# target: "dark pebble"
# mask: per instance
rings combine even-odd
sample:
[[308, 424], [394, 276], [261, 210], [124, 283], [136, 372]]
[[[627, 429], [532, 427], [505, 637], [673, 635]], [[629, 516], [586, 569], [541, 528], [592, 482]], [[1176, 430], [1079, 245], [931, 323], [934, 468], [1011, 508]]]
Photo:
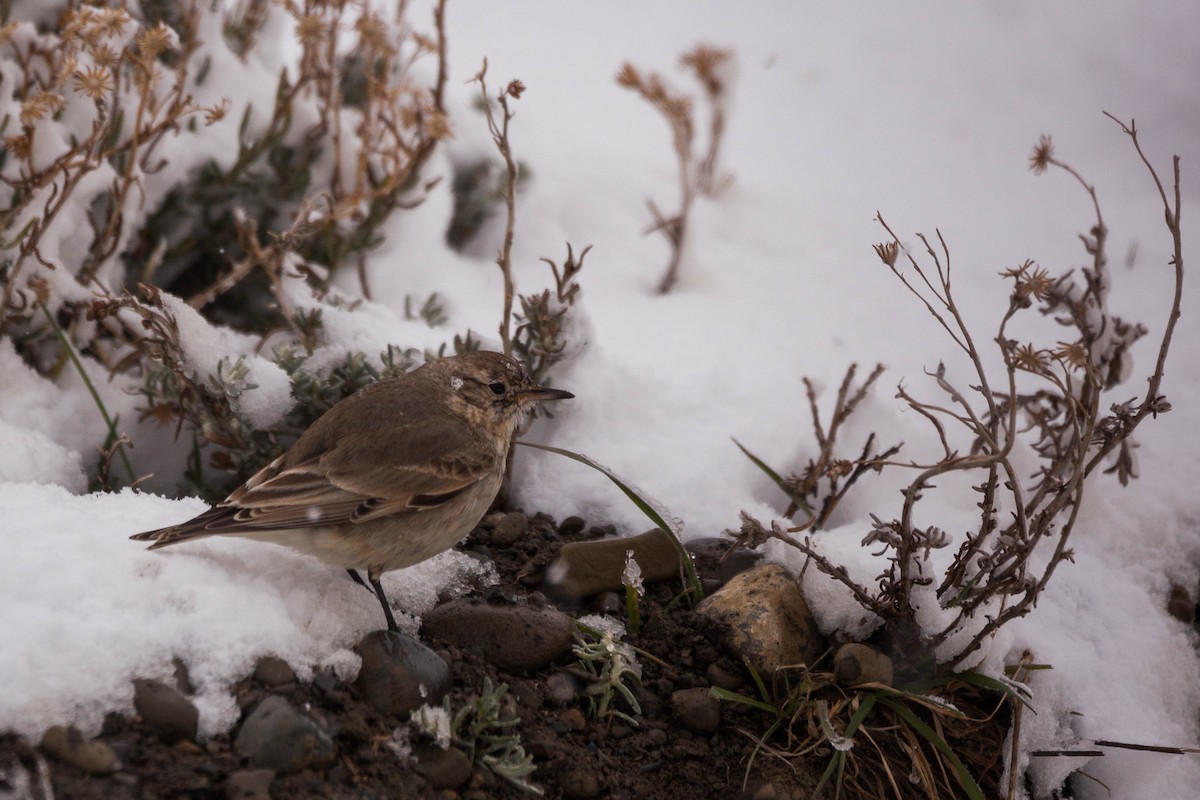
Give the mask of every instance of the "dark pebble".
[[278, 772], [289, 772], [312, 766], [327, 766], [335, 761], [337, 749], [330, 736], [312, 720], [279, 696], [271, 695], [261, 702], [241, 725], [235, 740], [235, 747], [239, 754], [247, 758], [253, 766], [272, 769]]
[[293, 683], [297, 680], [295, 672], [286, 661], [274, 656], [264, 656], [258, 660], [253, 675], [254, 680], [269, 688], [282, 686]]
[[587, 524], [585, 520], [578, 516], [569, 516], [561, 522], [558, 528], [559, 533], [564, 536], [571, 536], [579, 533], [583, 531]]
[[275, 771], [268, 769], [250, 769], [237, 771], [230, 774], [226, 783], [226, 796], [228, 800], [270, 800], [270, 793], [269, 788], [275, 776]]
[[158, 681], [142, 680], [135, 680], [134, 706], [144, 722], [164, 741], [170, 743], [182, 740], [195, 741], [198, 729], [198, 711], [192, 702], [185, 697], [176, 689]]
[[465, 784], [472, 775], [473, 767], [471, 759], [459, 749], [452, 747], [444, 750], [436, 745], [427, 745], [417, 748], [415, 753], [418, 760], [418, 770], [435, 790], [457, 789]]
[[615, 524], [604, 524], [602, 525], [592, 526], [589, 533], [592, 537], [600, 538], [605, 537], [613, 537], [616, 535], [617, 531]]
[[716, 731], [720, 722], [720, 701], [711, 695], [707, 688], [692, 688], [675, 691], [671, 696], [672, 710], [683, 726], [696, 733], [709, 736]]

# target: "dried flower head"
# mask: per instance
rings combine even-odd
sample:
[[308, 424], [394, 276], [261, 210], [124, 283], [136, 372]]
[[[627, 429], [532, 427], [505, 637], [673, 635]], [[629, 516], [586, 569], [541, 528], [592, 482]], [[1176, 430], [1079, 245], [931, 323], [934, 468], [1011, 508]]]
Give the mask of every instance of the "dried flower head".
[[883, 263], [890, 267], [894, 267], [897, 258], [900, 250], [898, 243], [894, 242], [879, 243], [872, 246], [874, 250]]
[[704, 86], [706, 93], [713, 98], [718, 98], [723, 94], [725, 86], [724, 81], [720, 73], [720, 69], [731, 57], [731, 51], [706, 44], [700, 43], [692, 50], [685, 53], [679, 58], [681, 66], [691, 69]]
[[22, 102], [19, 117], [21, 124], [27, 126], [63, 108], [64, 102], [61, 96], [52, 92], [42, 91], [34, 94]]
[[74, 76], [75, 90], [94, 100], [99, 100], [106, 96], [112, 87], [111, 73], [106, 69], [95, 66], [90, 66], [85, 70], [76, 72]]
[[230, 99], [226, 97], [221, 100], [219, 105], [207, 107], [203, 109], [204, 115], [204, 125], [210, 126], [223, 119], [226, 115], [230, 106]]
[[1050, 165], [1054, 163], [1054, 155], [1051, 137], [1047, 135], [1041, 135], [1030, 158], [1030, 167], [1036, 175], [1042, 175]]
[[1044, 373], [1049, 367], [1049, 352], [1038, 349], [1031, 344], [1025, 344], [1016, 348], [1013, 357], [1015, 366], [1019, 369], [1035, 373]]
[[1074, 369], [1082, 369], [1088, 364], [1088, 354], [1087, 350], [1081, 341], [1069, 343], [1058, 341], [1059, 348], [1053, 354], [1056, 359]]
[[513, 79], [507, 86], [504, 93], [514, 99], [519, 99], [521, 95], [526, 89], [525, 85], [519, 80]]
[[32, 141], [29, 133], [8, 137], [3, 140], [5, 149], [12, 154], [16, 159], [23, 161], [28, 161], [32, 153]]
[[1016, 276], [1015, 291], [1023, 299], [1027, 299], [1031, 296], [1043, 302], [1049, 298], [1055, 284], [1054, 280], [1044, 268], [1030, 264], [1020, 275]]
[[95, 16], [96, 27], [104, 37], [117, 37], [122, 35], [126, 27], [130, 22], [130, 18], [126, 9], [119, 8], [100, 8]]
[[627, 62], [620, 69], [616, 77], [617, 83], [624, 88], [639, 89], [642, 87], [642, 80], [640, 75], [634, 66]]
[[160, 21], [157, 26], [143, 30], [138, 36], [136, 41], [139, 52], [143, 59], [148, 62], [156, 58], [160, 53], [174, 48], [177, 40], [174, 32]]
[[328, 27], [327, 22], [314, 12], [301, 15], [297, 21], [296, 32], [297, 36], [303, 45], [311, 47], [321, 42], [325, 37]]

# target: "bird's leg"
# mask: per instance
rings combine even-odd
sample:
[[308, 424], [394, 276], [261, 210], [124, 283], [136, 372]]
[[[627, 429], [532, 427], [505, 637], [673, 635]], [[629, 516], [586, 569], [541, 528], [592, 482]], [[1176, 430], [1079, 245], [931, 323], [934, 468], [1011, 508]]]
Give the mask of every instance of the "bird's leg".
[[347, 572], [354, 582], [365, 588], [372, 589], [363, 579], [355, 569], [346, 569]]
[[368, 576], [369, 581], [379, 600], [383, 609], [388, 625], [388, 631], [400, 632], [391, 608], [378, 576], [369, 571]]

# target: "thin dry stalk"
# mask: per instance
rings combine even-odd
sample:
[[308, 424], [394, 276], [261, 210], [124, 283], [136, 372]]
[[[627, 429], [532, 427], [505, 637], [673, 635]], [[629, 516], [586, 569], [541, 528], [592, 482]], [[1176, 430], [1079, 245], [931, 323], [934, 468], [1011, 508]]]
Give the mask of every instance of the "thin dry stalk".
[[518, 167], [513, 157], [509, 137], [509, 124], [515, 113], [510, 110], [508, 99], [519, 99], [526, 87], [518, 80], [511, 80], [496, 98], [501, 110], [501, 118], [498, 123], [493, 112], [485, 81], [488, 65], [485, 57], [481, 70], [473, 80], [479, 83], [489, 131], [506, 165], [507, 177], [505, 188], [505, 199], [507, 215], [504, 238], [496, 259], [504, 280], [504, 296], [501, 322], [499, 328], [503, 352], [507, 355], [512, 355], [512, 338], [511, 329], [513, 304], [515, 293], [511, 262], [511, 252], [514, 236], [516, 202], [515, 198]]

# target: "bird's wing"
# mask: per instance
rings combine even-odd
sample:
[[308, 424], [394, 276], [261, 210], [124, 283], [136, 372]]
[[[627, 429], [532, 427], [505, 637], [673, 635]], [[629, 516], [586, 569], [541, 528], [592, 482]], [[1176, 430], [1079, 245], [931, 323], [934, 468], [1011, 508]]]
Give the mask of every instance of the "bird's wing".
[[491, 466], [471, 459], [448, 458], [420, 465], [358, 465], [353, 469], [339, 468], [338, 459], [319, 457], [286, 468], [277, 460], [256, 474], [220, 505], [233, 512], [223, 519], [210, 521], [206, 528], [212, 532], [230, 531], [241, 528], [279, 529], [366, 521], [391, 514], [437, 507], [464, 492], [491, 471]]

